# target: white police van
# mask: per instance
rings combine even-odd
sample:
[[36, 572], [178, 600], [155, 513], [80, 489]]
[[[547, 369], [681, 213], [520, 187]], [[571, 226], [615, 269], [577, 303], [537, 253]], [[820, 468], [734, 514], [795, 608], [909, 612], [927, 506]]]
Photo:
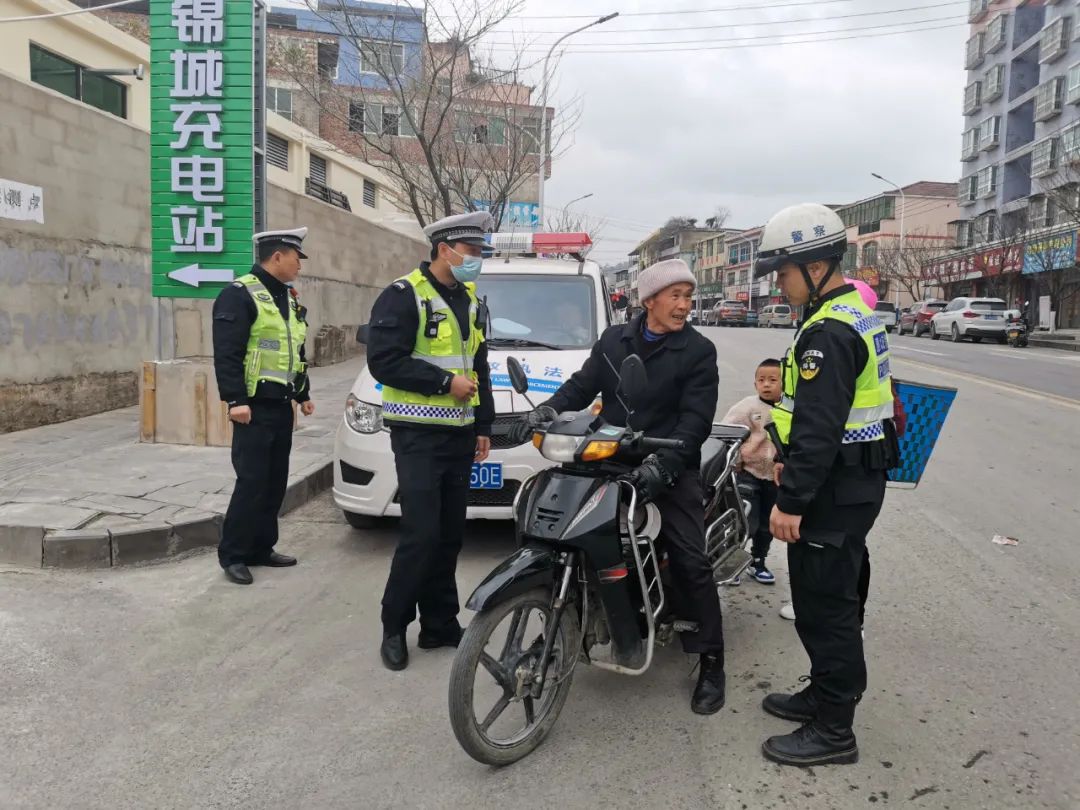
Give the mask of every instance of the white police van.
[[[478, 297], [485, 299], [491, 316], [487, 342], [496, 417], [492, 431], [492, 450], [487, 461], [473, 465], [468, 518], [510, 519], [513, 500], [522, 483], [535, 472], [550, 465], [530, 443], [512, 443], [506, 433], [519, 415], [532, 409], [526, 399], [512, 390], [505, 361], [511, 355], [521, 360], [529, 380], [529, 395], [537, 406], [583, 365], [600, 333], [614, 321], [610, 294], [598, 265], [584, 257], [592, 242], [585, 233], [562, 234], [492, 234], [493, 255], [485, 259], [477, 287]], [[351, 525], [358, 528], [369, 526], [374, 518], [401, 516], [398, 489], [388, 429], [382, 418], [380, 386], [365, 367], [352, 386], [336, 435], [333, 498]]]

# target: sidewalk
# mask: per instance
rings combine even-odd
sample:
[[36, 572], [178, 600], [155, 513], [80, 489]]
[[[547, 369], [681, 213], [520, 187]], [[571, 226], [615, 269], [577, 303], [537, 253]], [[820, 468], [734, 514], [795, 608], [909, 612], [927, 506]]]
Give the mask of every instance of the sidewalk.
[[1029, 335], [1029, 345], [1037, 347], [1071, 351], [1080, 351], [1080, 329], [1062, 329], [1052, 333], [1038, 330]]
[[[139, 411], [137, 406], [0, 436], [0, 563], [37, 567], [107, 567], [168, 557], [217, 543], [220, 524], [235, 481], [228, 448], [138, 443]], [[365, 362], [360, 356], [340, 364], [310, 369], [316, 414], [311, 418], [300, 417], [300, 428], [294, 433], [289, 482], [282, 513], [290, 511], [332, 485], [332, 458], [334, 438], [349, 388]]]

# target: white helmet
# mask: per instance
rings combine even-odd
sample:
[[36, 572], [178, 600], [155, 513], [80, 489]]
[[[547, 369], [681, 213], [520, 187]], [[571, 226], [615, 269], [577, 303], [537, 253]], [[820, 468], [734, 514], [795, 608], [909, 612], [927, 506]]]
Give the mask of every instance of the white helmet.
[[775, 214], [764, 226], [754, 270], [754, 277], [759, 278], [774, 272], [786, 263], [794, 263], [804, 267], [812, 262], [843, 257], [847, 246], [846, 228], [840, 217], [827, 206], [814, 203], [804, 203], [786, 208]]

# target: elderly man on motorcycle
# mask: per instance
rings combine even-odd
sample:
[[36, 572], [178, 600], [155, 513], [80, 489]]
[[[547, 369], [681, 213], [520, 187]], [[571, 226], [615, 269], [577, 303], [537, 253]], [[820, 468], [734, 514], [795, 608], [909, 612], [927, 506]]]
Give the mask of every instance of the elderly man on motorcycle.
[[[639, 492], [640, 503], [654, 502], [660, 513], [674, 587], [672, 595], [679, 618], [698, 625], [695, 631], [681, 633], [684, 651], [700, 655], [700, 671], [691, 701], [692, 712], [711, 715], [723, 707], [725, 699], [724, 647], [721, 608], [711, 566], [706, 555], [703, 494], [700, 472], [701, 448], [710, 432], [718, 397], [718, 371], [715, 345], [689, 324], [696, 281], [687, 264], [679, 259], [656, 263], [641, 273], [637, 285], [645, 309], [628, 322], [608, 328], [593, 347], [587, 362], [547, 402], [525, 417], [513, 430], [524, 441], [533, 428], [554, 420], [560, 412], [584, 410], [601, 394], [602, 402], [601, 418], [609, 424], [632, 428], [653, 437], [683, 440], [684, 450], [663, 450], [645, 458], [626, 476]], [[620, 364], [633, 353], [641, 357], [648, 373], [648, 389], [645, 395], [634, 399], [629, 416], [618, 394]]]

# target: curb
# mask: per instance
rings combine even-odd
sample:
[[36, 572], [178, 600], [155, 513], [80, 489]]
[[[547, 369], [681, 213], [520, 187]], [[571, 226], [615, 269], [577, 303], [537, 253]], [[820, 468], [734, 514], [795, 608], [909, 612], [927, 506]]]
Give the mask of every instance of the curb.
[[[77, 530], [50, 530], [37, 526], [14, 526], [0, 525], [0, 565], [53, 569], [97, 569], [140, 564], [174, 558], [199, 550], [217, 546], [224, 515], [216, 514], [209, 518], [160, 524], [148, 524], [121, 529]], [[327, 462], [287, 488], [280, 515], [284, 515], [307, 503], [333, 485], [333, 462]]]
[[1028, 341], [1029, 345], [1034, 347], [1076, 352], [1080, 351], [1080, 341], [1043, 338], [1037, 337], [1029, 337]]

